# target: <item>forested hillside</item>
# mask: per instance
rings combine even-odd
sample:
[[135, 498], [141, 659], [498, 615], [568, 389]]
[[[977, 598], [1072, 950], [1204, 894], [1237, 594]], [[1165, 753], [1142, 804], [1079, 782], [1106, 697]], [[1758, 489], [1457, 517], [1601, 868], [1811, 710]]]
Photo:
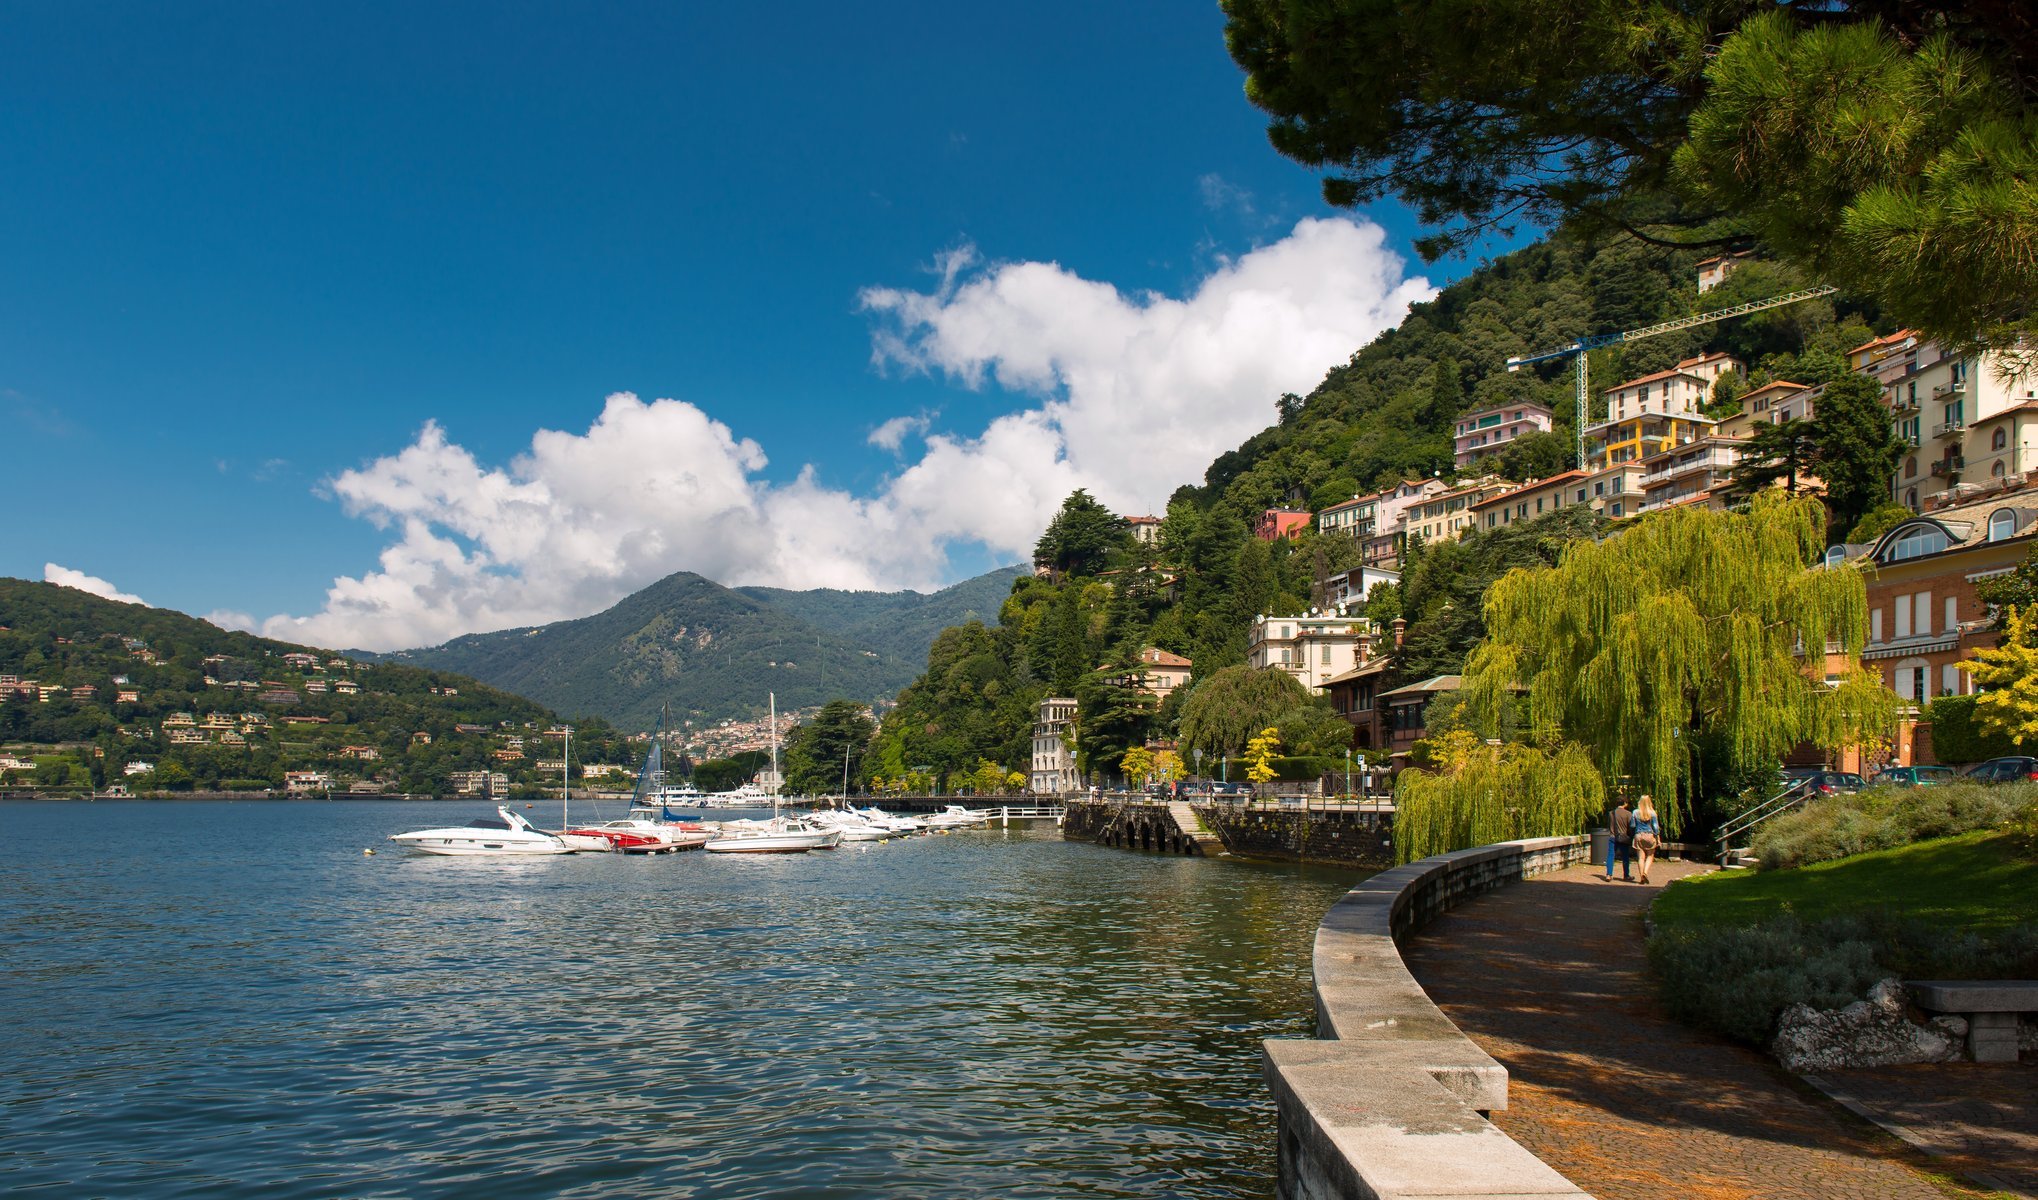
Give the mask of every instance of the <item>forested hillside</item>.
[[[0, 742], [22, 766], [3, 773], [11, 780], [51, 787], [130, 783], [136, 790], [223, 786], [283, 788], [287, 770], [313, 770], [329, 775], [340, 791], [355, 781], [407, 792], [445, 792], [455, 770], [492, 770], [526, 786], [540, 783], [537, 761], [558, 752], [542, 738], [555, 719], [540, 705], [451, 672], [355, 661], [326, 651], [230, 631], [173, 611], [121, 603], [47, 583], [0, 578]], [[624, 744], [601, 745], [602, 730], [576, 746], [576, 762], [604, 754], [621, 762], [632, 752]], [[124, 768], [142, 761], [154, 769], [130, 777]]]
[[[1479, 467], [1519, 481], [1543, 477], [1572, 465], [1574, 388], [1568, 363], [1509, 373], [1505, 360], [1601, 332], [1631, 329], [1801, 288], [1805, 282], [1774, 264], [1751, 262], [1703, 297], [1695, 290], [1696, 255], [1625, 240], [1596, 242], [1561, 234], [1479, 268], [1352, 356], [1307, 396], [1267, 397], [1275, 423], [1212, 463], [1201, 484], [1179, 488], [1168, 507], [1157, 547], [1142, 546], [1118, 529], [1105, 529], [1095, 552], [1064, 555], [1071, 537], [1095, 538], [1099, 516], [1074, 500], [1043, 538], [1042, 551], [1067, 559], [1061, 579], [1019, 581], [994, 627], [971, 622], [936, 638], [925, 671], [881, 724], [869, 774], [888, 778], [915, 766], [968, 775], [984, 760], [1024, 770], [1035, 703], [1045, 695], [1074, 695], [1083, 701], [1077, 746], [1091, 769], [1111, 770], [1124, 749], [1151, 735], [1173, 737], [1196, 693], [1243, 659], [1250, 620], [1259, 613], [1299, 613], [1318, 600], [1315, 580], [1359, 563], [1356, 540], [1314, 533], [1270, 544], [1251, 537], [1252, 522], [1268, 507], [1322, 508], [1409, 477], [1453, 478], [1452, 429], [1456, 416], [1481, 407], [1534, 399], [1558, 414], [1554, 433], [1525, 437]], [[1379, 588], [1366, 607], [1383, 626], [1398, 615], [1410, 622], [1396, 684], [1455, 671], [1483, 630], [1479, 597], [1509, 567], [1553, 560], [1568, 540], [1596, 532], [1600, 518], [1580, 509], [1410, 551], [1401, 588]], [[1752, 369], [1716, 392], [1715, 416], [1735, 411], [1740, 390], [1776, 377], [1819, 383], [1845, 373], [1843, 351], [1879, 331], [1875, 313], [1836, 296], [1593, 352], [1590, 365], [1596, 391], [1712, 349], [1733, 353]], [[1112, 682], [1143, 644], [1192, 657], [1196, 684], [1161, 706]], [[1317, 716], [1298, 708], [1283, 725], [1289, 753], [1325, 752], [1333, 733]]]
[[669, 702], [675, 719], [709, 720], [762, 715], [767, 692], [776, 692], [781, 712], [810, 707], [841, 696], [868, 702], [888, 698], [912, 678], [939, 629], [977, 615], [994, 615], [1017, 569], [1005, 568], [930, 594], [903, 592], [792, 591], [760, 587], [732, 589], [690, 572], [676, 573], [587, 618], [461, 637], [443, 645], [371, 657], [457, 671], [528, 696], [571, 716], [596, 715], [625, 728], [649, 730]]

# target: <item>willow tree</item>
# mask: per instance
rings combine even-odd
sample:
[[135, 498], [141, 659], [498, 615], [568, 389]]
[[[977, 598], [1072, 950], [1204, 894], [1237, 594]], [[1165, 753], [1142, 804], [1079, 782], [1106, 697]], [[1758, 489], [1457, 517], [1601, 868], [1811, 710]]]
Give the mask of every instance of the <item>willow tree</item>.
[[1588, 754], [1578, 745], [1563, 745], [1552, 751], [1529, 745], [1484, 743], [1466, 731], [1454, 731], [1437, 739], [1435, 769], [1409, 768], [1396, 779], [1395, 851], [1399, 862], [1407, 862], [1434, 854], [1516, 838], [1575, 834], [1605, 810], [1604, 780]]
[[1868, 626], [1863, 578], [1853, 567], [1819, 567], [1826, 513], [1816, 498], [1770, 492], [1757, 495], [1746, 513], [1677, 508], [1646, 518], [1603, 540], [1573, 543], [1555, 566], [1513, 571], [1495, 583], [1485, 601], [1488, 636], [1467, 662], [1465, 691], [1475, 713], [1492, 716], [1526, 689], [1530, 740], [1543, 746], [1571, 740], [1584, 748], [1602, 771], [1655, 795], [1673, 833], [1684, 815], [1676, 798], [1696, 741], [1722, 746], [1738, 770], [1773, 763], [1803, 741], [1834, 751], [1885, 737], [1895, 728], [1898, 701], [1860, 661]]

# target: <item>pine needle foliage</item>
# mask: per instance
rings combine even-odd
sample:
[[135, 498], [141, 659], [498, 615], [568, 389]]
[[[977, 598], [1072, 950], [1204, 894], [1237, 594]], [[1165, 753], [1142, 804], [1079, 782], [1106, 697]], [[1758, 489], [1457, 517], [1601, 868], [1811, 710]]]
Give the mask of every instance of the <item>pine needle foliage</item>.
[[1524, 744], [1486, 745], [1462, 730], [1442, 737], [1436, 770], [1404, 769], [1396, 782], [1395, 846], [1398, 862], [1408, 862], [1434, 854], [1517, 838], [1577, 834], [1604, 812], [1607, 796], [1602, 775], [1583, 746], [1565, 744], [1552, 751]]
[[[1612, 778], [1625, 778], [1656, 797], [1671, 833], [1678, 831], [1687, 806], [1679, 796], [1694, 741], [1702, 738], [1726, 746], [1737, 769], [1772, 763], [1805, 740], [1831, 750], [1888, 736], [1895, 726], [1898, 700], [1859, 661], [1867, 636], [1866, 588], [1855, 567], [1814, 567], [1823, 545], [1824, 510], [1816, 498], [1759, 494], [1745, 513], [1678, 508], [1651, 516], [1604, 540], [1573, 543], [1554, 567], [1515, 570], [1496, 583], [1485, 600], [1488, 637], [1468, 659], [1465, 691], [1474, 713], [1495, 714], [1523, 687], [1528, 693], [1530, 740], [1545, 746], [1573, 740]], [[1837, 684], [1827, 685], [1823, 650], [1845, 660]]]

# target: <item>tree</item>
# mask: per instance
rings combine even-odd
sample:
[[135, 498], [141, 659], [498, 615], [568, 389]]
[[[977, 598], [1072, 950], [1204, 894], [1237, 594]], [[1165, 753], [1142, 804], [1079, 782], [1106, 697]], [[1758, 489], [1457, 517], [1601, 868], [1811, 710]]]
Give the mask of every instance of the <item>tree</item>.
[[817, 795], [836, 792], [844, 788], [845, 768], [851, 786], [865, 778], [865, 761], [877, 728], [864, 705], [846, 699], [827, 702], [815, 717], [796, 728], [784, 747], [783, 767], [787, 789], [796, 794]]
[[1343, 207], [1398, 193], [1436, 233], [1417, 244], [1427, 257], [1472, 247], [1490, 230], [1522, 219], [1550, 226], [1568, 220], [1692, 246], [1734, 246], [1759, 240], [1816, 277], [1878, 300], [1898, 321], [1953, 340], [1984, 336], [2006, 345], [2033, 320], [2028, 282], [2038, 265], [2038, 202], [2030, 183], [2038, 153], [2038, 29], [2022, 0], [1687, 5], [1661, 0], [1582, 6], [1555, 0], [1332, 0], [1303, 6], [1282, 0], [1224, 0], [1229, 51], [1248, 74], [1247, 98], [1270, 115], [1269, 137], [1279, 152], [1325, 173], [1325, 199]]
[[1112, 552], [1121, 549], [1129, 539], [1129, 524], [1095, 500], [1083, 489], [1078, 489], [1067, 498], [1037, 543], [1034, 552], [1035, 561], [1069, 575], [1090, 575], [1101, 569]]
[[1800, 420], [1758, 424], [1753, 433], [1741, 443], [1739, 456], [1727, 484], [1728, 495], [1737, 499], [1745, 499], [1782, 481], [1787, 491], [1796, 495], [1802, 477], [1811, 473], [1818, 453], [1818, 431], [1812, 421]]
[[[2017, 567], [2005, 574], [1985, 578], [1976, 582], [1976, 596], [1994, 613], [1993, 626], [2000, 631], [2006, 629], [2008, 614], [2015, 609], [2038, 614], [2038, 549], [2034, 549]], [[1915, 516], [1906, 510], [1905, 517]]]
[[1435, 768], [1410, 767], [1397, 776], [1394, 838], [1397, 861], [1408, 862], [1435, 854], [1518, 838], [1577, 834], [1605, 810], [1605, 787], [1600, 773], [1582, 746], [1564, 745], [1553, 752], [1521, 744], [1490, 746], [1469, 732], [1458, 730], [1437, 738], [1431, 752]]
[[1236, 665], [1221, 670], [1197, 682], [1184, 702], [1178, 740], [1185, 749], [1203, 749], [1213, 757], [1238, 751], [1257, 732], [1275, 724], [1279, 718], [1310, 699], [1310, 692], [1298, 681], [1282, 670]]
[[1875, 379], [1851, 372], [1827, 384], [1818, 400], [1814, 436], [1816, 473], [1825, 485], [1825, 497], [1834, 527], [1847, 530], [1890, 494], [1890, 482], [1907, 446], [1895, 433]]
[[1248, 780], [1257, 786], [1274, 780], [1277, 772], [1272, 764], [1281, 747], [1281, 741], [1278, 729], [1268, 726], [1248, 741], [1246, 752]]
[[[1651, 516], [1602, 541], [1574, 542], [1556, 566], [1511, 572], [1495, 584], [1484, 601], [1488, 637], [1468, 660], [1464, 690], [1481, 723], [1498, 724], [1501, 708], [1527, 689], [1530, 742], [1550, 747], [1570, 740], [1584, 747], [1602, 771], [1656, 795], [1674, 834], [1685, 810], [1676, 800], [1698, 741], [1718, 738], [1736, 766], [1771, 765], [1806, 740], [1831, 750], [1885, 736], [1894, 728], [1898, 701], [1860, 661], [1868, 624], [1864, 582], [1856, 568], [1814, 569], [1824, 549], [1824, 511], [1816, 499], [1762, 492], [1744, 514], [1680, 507]], [[1798, 646], [1828, 649], [1807, 663]]]
[[2000, 734], [2022, 747], [2027, 742], [2038, 742], [2038, 610], [2026, 607], [2011, 607], [2003, 612], [2004, 634], [2000, 646], [1975, 650], [1974, 656], [1958, 665], [1981, 689], [1975, 700], [1975, 723], [1983, 734]]
[[1845, 542], [1852, 544], [1872, 544], [1900, 524], [1916, 515], [1909, 509], [1892, 501], [1883, 500], [1863, 514], [1845, 536]]
[[1539, 430], [1508, 442], [1490, 459], [1502, 476], [1514, 481], [1522, 482], [1545, 478], [1565, 470], [1571, 463], [1574, 447], [1570, 437], [1551, 431]]
[[1120, 770], [1126, 781], [1128, 787], [1136, 789], [1142, 786], [1153, 776], [1155, 767], [1155, 755], [1141, 745], [1126, 750], [1120, 761]]

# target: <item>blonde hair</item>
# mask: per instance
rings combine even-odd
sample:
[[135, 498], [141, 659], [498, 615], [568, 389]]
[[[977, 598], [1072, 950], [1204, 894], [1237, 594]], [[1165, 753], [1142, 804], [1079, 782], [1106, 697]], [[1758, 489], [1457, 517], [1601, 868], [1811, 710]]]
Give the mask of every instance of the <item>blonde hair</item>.
[[1656, 816], [1656, 811], [1651, 798], [1647, 793], [1639, 797], [1635, 812], [1637, 817], [1642, 820], [1654, 820]]

